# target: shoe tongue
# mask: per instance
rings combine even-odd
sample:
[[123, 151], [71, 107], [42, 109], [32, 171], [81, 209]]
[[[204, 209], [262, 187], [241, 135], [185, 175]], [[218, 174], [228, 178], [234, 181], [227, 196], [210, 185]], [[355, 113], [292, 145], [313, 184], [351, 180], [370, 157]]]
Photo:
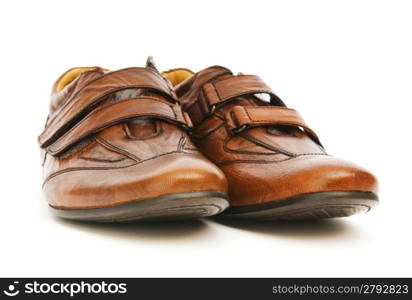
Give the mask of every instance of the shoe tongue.
[[[135, 118], [127, 121], [125, 125], [127, 133], [130, 137], [138, 139], [143, 139], [152, 136], [157, 133], [158, 128], [157, 121], [152, 119], [147, 118]], [[130, 88], [114, 93], [111, 98], [115, 101], [136, 97], [143, 96], [158, 98], [166, 101], [170, 101], [163, 96], [151, 91], [151, 90], [139, 88]], [[160, 74], [155, 64], [153, 57], [149, 56], [146, 62], [146, 68], [154, 71]]]
[[157, 132], [157, 126], [156, 120], [146, 119], [139, 119], [135, 118], [137, 119], [132, 119], [127, 122], [126, 125], [128, 129], [128, 135], [133, 138], [138, 139], [142, 139], [150, 137], [156, 134]]
[[[147, 138], [156, 134], [158, 130], [157, 121], [153, 119], [147, 118], [134, 118], [129, 120], [125, 124], [127, 133], [131, 138], [142, 139]], [[109, 101], [117, 101], [131, 98], [144, 96], [156, 98], [168, 101], [166, 98], [146, 89], [138, 88], [130, 88], [115, 93], [110, 96]]]
[[160, 74], [160, 73], [157, 68], [153, 57], [152, 56], [148, 56], [148, 57], [146, 61], [146, 68], [149, 68], [155, 71]]

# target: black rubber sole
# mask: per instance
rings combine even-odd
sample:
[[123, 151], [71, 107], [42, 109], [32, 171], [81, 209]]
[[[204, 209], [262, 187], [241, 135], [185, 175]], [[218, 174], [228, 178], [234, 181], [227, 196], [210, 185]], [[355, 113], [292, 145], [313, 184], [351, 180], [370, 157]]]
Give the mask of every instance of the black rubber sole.
[[186, 219], [191, 219], [212, 216], [220, 213], [228, 207], [227, 195], [223, 193], [214, 191], [203, 191], [201, 192], [195, 192], [171, 194], [110, 207], [90, 209], [57, 209], [50, 206], [50, 209], [54, 215], [62, 218], [81, 221], [110, 222], [126, 222], [149, 221], [179, 220]]
[[332, 192], [324, 192], [305, 194], [282, 200], [274, 201], [261, 204], [237, 207], [232, 207], [225, 211], [221, 216], [252, 219], [267, 220], [302, 220], [344, 217], [367, 212], [379, 203], [378, 197], [374, 194], [369, 192], [351, 191], [334, 191]]

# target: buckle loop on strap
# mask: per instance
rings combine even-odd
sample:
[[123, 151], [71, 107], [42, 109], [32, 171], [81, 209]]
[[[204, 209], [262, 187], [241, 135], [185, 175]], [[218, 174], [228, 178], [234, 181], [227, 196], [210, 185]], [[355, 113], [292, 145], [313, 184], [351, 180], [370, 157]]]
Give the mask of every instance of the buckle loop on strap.
[[315, 132], [311, 128], [307, 126], [303, 119], [297, 111], [283, 106], [234, 106], [230, 112], [226, 116], [228, 126], [234, 134], [238, 134], [249, 128], [263, 126], [278, 125], [291, 126], [301, 128], [317, 143], [322, 146], [321, 142]]
[[206, 83], [203, 87], [203, 91], [209, 108], [209, 112], [212, 113], [216, 108], [218, 106], [240, 96], [250, 95], [262, 93], [269, 94], [271, 97], [271, 103], [284, 105], [280, 98], [257, 76], [253, 75], [237, 75], [218, 81]]

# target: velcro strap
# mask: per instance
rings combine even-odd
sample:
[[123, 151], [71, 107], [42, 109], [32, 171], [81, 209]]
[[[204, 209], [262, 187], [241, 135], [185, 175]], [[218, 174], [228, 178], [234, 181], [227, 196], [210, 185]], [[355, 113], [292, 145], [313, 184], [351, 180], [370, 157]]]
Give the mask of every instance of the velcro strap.
[[46, 128], [39, 137], [39, 142], [41, 145], [46, 144], [50, 144], [62, 134], [65, 132], [65, 129], [71, 127], [76, 120], [85, 115], [99, 105], [104, 98], [106, 96], [117, 91], [129, 88], [145, 88], [155, 90], [174, 101], [176, 98], [171, 88], [163, 77], [159, 74], [147, 68], [130, 68], [108, 73], [94, 80], [76, 93], [72, 95], [70, 99], [67, 99], [66, 104], [56, 111], [48, 123]]
[[258, 76], [252, 75], [237, 75], [218, 81], [208, 83], [203, 86], [203, 91], [207, 99], [210, 109], [214, 106], [222, 104], [235, 98], [241, 96], [263, 93], [271, 95], [271, 102], [276, 102], [279, 104], [284, 104], [276, 95]]
[[183, 127], [184, 128], [190, 128], [191, 124], [188, 116], [182, 113], [179, 105], [164, 102], [158, 99], [145, 97], [139, 97], [125, 100], [117, 101], [108, 105], [100, 107], [90, 113], [78, 123], [50, 145], [46, 147], [46, 151], [53, 155], [57, 155], [63, 152], [73, 145], [81, 140], [106, 128], [133, 118], [140, 117], [144, 117], [164, 120]]
[[286, 107], [278, 106], [252, 106], [248, 107], [242, 106], [234, 106], [228, 116], [228, 124], [233, 133], [239, 133], [247, 129], [252, 127], [276, 125], [292, 126], [301, 128], [317, 143], [321, 145], [319, 138], [311, 128], [307, 126], [303, 119], [297, 111]]

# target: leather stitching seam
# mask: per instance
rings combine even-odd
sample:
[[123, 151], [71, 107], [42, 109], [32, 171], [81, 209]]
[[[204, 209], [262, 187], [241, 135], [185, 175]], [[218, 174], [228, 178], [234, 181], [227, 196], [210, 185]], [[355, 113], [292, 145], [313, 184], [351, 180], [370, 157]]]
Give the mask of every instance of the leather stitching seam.
[[293, 159], [298, 158], [301, 156], [316, 156], [320, 155], [325, 156], [329, 156], [328, 154], [324, 153], [304, 153], [306, 154], [301, 154], [294, 157], [290, 157], [282, 160], [277, 161], [257, 160], [230, 160], [218, 162], [214, 163], [219, 166], [224, 165], [226, 165], [236, 163], [248, 163], [269, 164], [278, 163], [286, 161]]
[[51, 179], [57, 176], [71, 171], [96, 170], [105, 170], [122, 169], [134, 166], [163, 156], [173, 154], [186, 154], [185, 152], [171, 151], [169, 152], [160, 154], [149, 158], [144, 160], [141, 160], [132, 164], [127, 166], [115, 167], [100, 167], [80, 168], [82, 167], [69, 168], [61, 170], [50, 175], [44, 180], [43, 186]]

